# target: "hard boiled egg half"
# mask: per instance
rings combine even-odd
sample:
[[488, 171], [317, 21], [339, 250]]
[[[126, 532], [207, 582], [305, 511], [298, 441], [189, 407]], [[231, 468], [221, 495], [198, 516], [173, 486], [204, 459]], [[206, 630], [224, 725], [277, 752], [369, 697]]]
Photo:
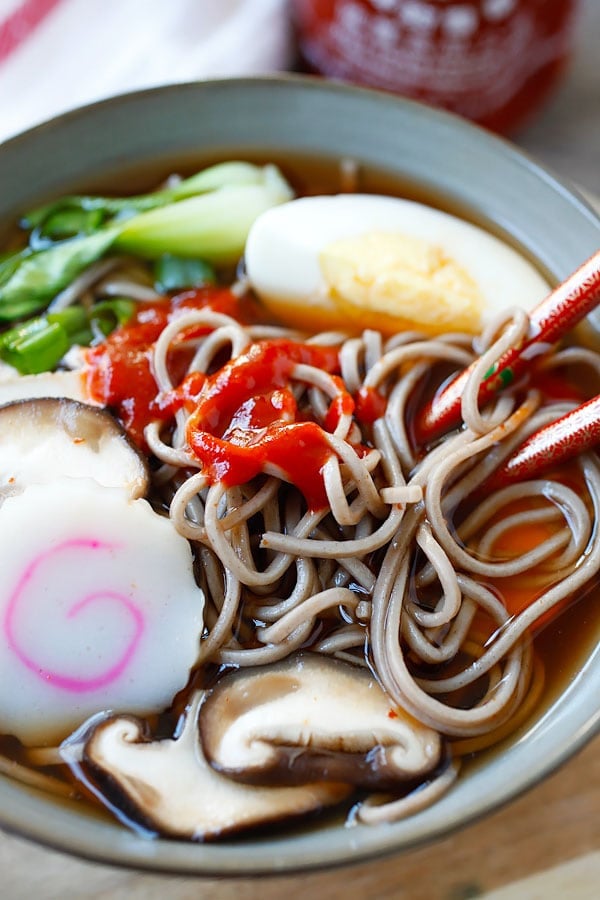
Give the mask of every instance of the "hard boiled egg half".
[[549, 285], [533, 265], [508, 245], [487, 232], [452, 215], [413, 201], [377, 195], [346, 194], [296, 199], [266, 211], [255, 222], [248, 237], [245, 254], [246, 268], [250, 284], [267, 307], [284, 323], [306, 330], [330, 328], [358, 331], [366, 327], [390, 333], [407, 329], [436, 333], [459, 331], [477, 333], [496, 314], [515, 305], [531, 311], [549, 291]]

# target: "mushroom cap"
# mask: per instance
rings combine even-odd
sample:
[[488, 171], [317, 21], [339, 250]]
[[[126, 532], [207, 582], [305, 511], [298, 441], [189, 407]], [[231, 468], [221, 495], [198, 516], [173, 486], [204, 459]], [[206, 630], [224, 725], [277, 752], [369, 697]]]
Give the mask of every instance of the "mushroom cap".
[[149, 477], [147, 462], [115, 419], [104, 409], [66, 398], [46, 397], [42, 398], [18, 400], [0, 407], [0, 492], [14, 493], [32, 484], [48, 483], [64, 476], [75, 478], [88, 477], [107, 487], [122, 487], [132, 499], [144, 496], [148, 489]]
[[208, 840], [233, 832], [303, 815], [342, 802], [353, 790], [347, 785], [324, 783], [309, 784], [299, 787], [256, 787], [240, 784], [214, 772], [204, 757], [197, 732], [197, 711], [202, 699], [200, 694], [195, 697], [187, 714], [183, 730], [177, 739], [150, 741], [144, 722], [130, 717], [110, 718], [97, 725], [84, 747], [83, 761], [107, 800], [152, 831], [169, 836]]
[[214, 768], [232, 778], [253, 784], [297, 784], [320, 778], [349, 782], [366, 788], [387, 790], [432, 770], [440, 760], [441, 740], [438, 734], [393, 705], [369, 670], [360, 666], [314, 653], [302, 652], [274, 665], [239, 670], [223, 677], [207, 695], [199, 717], [199, 727], [204, 753]]

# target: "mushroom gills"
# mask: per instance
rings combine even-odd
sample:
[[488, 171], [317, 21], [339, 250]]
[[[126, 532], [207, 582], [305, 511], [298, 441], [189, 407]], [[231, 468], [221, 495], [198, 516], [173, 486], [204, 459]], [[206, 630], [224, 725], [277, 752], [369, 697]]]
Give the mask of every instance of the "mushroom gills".
[[4, 436], [0, 444], [0, 493], [16, 493], [31, 484], [49, 483], [63, 476], [74, 478], [88, 477], [107, 487], [122, 487], [132, 499], [144, 496], [147, 491], [149, 478], [146, 460], [131, 442], [122, 428], [106, 410], [66, 398], [45, 397], [33, 399], [19, 400], [0, 407], [0, 429]]
[[394, 706], [370, 672], [362, 666], [304, 651], [274, 666], [242, 669], [223, 677], [208, 694], [199, 715], [199, 727], [204, 754], [216, 770], [239, 781], [254, 784], [297, 784], [321, 778], [348, 783], [373, 790], [391, 790], [434, 769], [441, 760], [441, 740], [439, 735]]
[[197, 717], [204, 696], [199, 692], [192, 700], [180, 735], [175, 739], [150, 741], [144, 721], [126, 716], [109, 718], [96, 726], [84, 747], [83, 758], [84, 767], [101, 790], [107, 802], [125, 810], [128, 816], [153, 832], [173, 837], [209, 840], [231, 833], [286, 819], [299, 817], [339, 803], [348, 797], [352, 789], [347, 785], [321, 782], [297, 787], [256, 787], [240, 784], [215, 772], [205, 759], [198, 736]]

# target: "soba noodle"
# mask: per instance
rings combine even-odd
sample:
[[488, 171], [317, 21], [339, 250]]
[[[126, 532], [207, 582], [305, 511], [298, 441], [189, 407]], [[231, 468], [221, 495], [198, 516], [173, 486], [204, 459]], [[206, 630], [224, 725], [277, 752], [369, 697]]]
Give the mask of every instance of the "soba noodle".
[[[169, 470], [159, 478], [177, 530], [202, 547], [203, 582], [211, 603], [210, 628], [202, 647], [201, 660], [234, 666], [267, 665], [304, 646], [369, 665], [393, 701], [423, 722], [454, 739], [454, 762], [435, 784], [407, 800], [394, 801], [376, 811], [367, 803], [358, 814], [362, 821], [392, 820], [432, 801], [455, 776], [460, 751], [467, 752], [486, 743], [483, 736], [507, 734], [506, 725], [530, 692], [538, 693], [543, 674], [532, 649], [530, 631], [553, 608], [594, 578], [600, 565], [600, 537], [594, 525], [600, 504], [600, 468], [593, 454], [577, 461], [586, 485], [586, 497], [550, 477], [499, 490], [482, 500], [457, 528], [452, 524], [455, 511], [526, 436], [565, 412], [568, 403], [545, 403], [535, 389], [504, 392], [490, 410], [477, 409], [477, 387], [495, 361], [526, 332], [529, 318], [520, 310], [489, 328], [476, 349], [484, 352], [463, 396], [464, 429], [446, 437], [419, 459], [406, 436], [407, 407], [414, 385], [442, 361], [466, 367], [477, 354], [466, 334], [428, 340], [419, 335], [404, 335], [385, 341], [376, 332], [365, 332], [360, 338], [321, 333], [308, 339], [314, 344], [340, 347], [341, 379], [350, 391], [376, 387], [390, 399], [385, 413], [367, 433], [348, 415], [327, 438], [332, 452], [323, 473], [328, 509], [308, 512], [297, 489], [267, 467], [264, 482], [230, 488], [210, 482], [203, 473], [189, 474], [198, 464], [186, 448], [186, 412], [179, 412], [171, 440], [163, 440], [157, 423], [145, 432], [152, 452]], [[155, 346], [154, 370], [163, 393], [175, 387], [168, 374], [167, 354], [191, 326], [207, 325], [215, 330], [197, 342], [190, 371], [212, 372], [226, 347], [233, 358], [264, 337], [264, 328], [244, 327], [225, 316], [199, 310], [174, 319]], [[329, 375], [304, 364], [292, 370], [293, 391], [299, 406], [321, 421], [340, 389]], [[553, 535], [534, 548], [509, 559], [494, 557], [494, 545], [509, 530], [535, 521], [558, 522]], [[489, 583], [518, 574], [538, 580], [541, 595], [517, 617], [511, 617]], [[446, 698], [484, 679], [488, 682], [470, 708], [462, 709]], [[544, 506], [501, 517], [517, 498], [544, 497]], [[460, 660], [450, 674], [427, 678], [414, 673], [424, 666], [445, 666]], [[481, 610], [493, 627], [475, 637], [470, 626]], [[359, 459], [348, 441], [373, 446], [367, 455]], [[596, 355], [577, 350], [577, 359], [598, 368]], [[575, 351], [566, 351], [548, 362], [558, 366]], [[418, 600], [424, 587], [436, 596], [426, 604]], [[280, 331], [278, 335], [297, 340], [297, 333]]]
[[[153, 420], [144, 431], [153, 462], [151, 500], [157, 510], [168, 511], [176, 530], [194, 545], [198, 581], [206, 594], [205, 625], [196, 666], [231, 667], [268, 666], [304, 648], [370, 668], [392, 702], [448, 739], [448, 760], [425, 785], [403, 797], [372, 796], [360, 804], [355, 816], [364, 823], [394, 821], [435, 801], [455, 780], [463, 756], [501, 740], [525, 722], [540, 698], [545, 672], [532, 642], [532, 632], [557, 608], [595, 578], [600, 567], [600, 463], [594, 454], [581, 455], [572, 466], [578, 480], [577, 490], [557, 472], [516, 486], [480, 494], [488, 476], [528, 436], [576, 404], [548, 399], [527, 381], [508, 387], [484, 410], [477, 405], [479, 386], [494, 363], [528, 331], [529, 317], [517, 308], [493, 321], [482, 335], [450, 334], [434, 338], [410, 331], [387, 338], [369, 329], [359, 336], [332, 332], [309, 335], [275, 325], [242, 325], [234, 317], [208, 308], [179, 310], [158, 337], [151, 364], [159, 395], [169, 395], [190, 372], [213, 374], [263, 341], [283, 340], [338, 350], [339, 377], [303, 362], [292, 367], [289, 386], [302, 417], [321, 425], [329, 453], [321, 472], [327, 507], [312, 510], [287, 473], [267, 461], [258, 477], [233, 487], [211, 477], [188, 444], [191, 410], [178, 409], [171, 421]], [[480, 357], [461, 399], [464, 426], [427, 447], [415, 446], [410, 430], [415, 400], [423, 384], [432, 385]], [[112, 256], [91, 267], [54, 300], [54, 310], [116, 294], [149, 303], [158, 298], [138, 263]], [[342, 407], [332, 431], [324, 427], [328, 411], [345, 392], [354, 395], [373, 390], [386, 398], [385, 412], [368, 425]], [[574, 346], [549, 355], [543, 365], [547, 370], [577, 364], [600, 374], [598, 354]], [[549, 527], [549, 536], [515, 554], [497, 549], [511, 532], [533, 523]], [[518, 614], [509, 613], [502, 598], [502, 580], [518, 576], [536, 598]], [[190, 351], [187, 371], [174, 380], [170, 358], [184, 348]]]

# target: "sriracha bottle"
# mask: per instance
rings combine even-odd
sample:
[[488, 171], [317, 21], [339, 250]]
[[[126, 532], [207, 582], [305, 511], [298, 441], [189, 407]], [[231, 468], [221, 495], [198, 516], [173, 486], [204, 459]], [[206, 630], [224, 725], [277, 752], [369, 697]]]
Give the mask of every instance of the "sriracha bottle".
[[570, 52], [577, 0], [393, 0], [292, 0], [291, 8], [302, 64], [310, 71], [329, 77], [392, 91], [452, 111], [501, 133], [514, 132], [537, 110], [560, 79]]

